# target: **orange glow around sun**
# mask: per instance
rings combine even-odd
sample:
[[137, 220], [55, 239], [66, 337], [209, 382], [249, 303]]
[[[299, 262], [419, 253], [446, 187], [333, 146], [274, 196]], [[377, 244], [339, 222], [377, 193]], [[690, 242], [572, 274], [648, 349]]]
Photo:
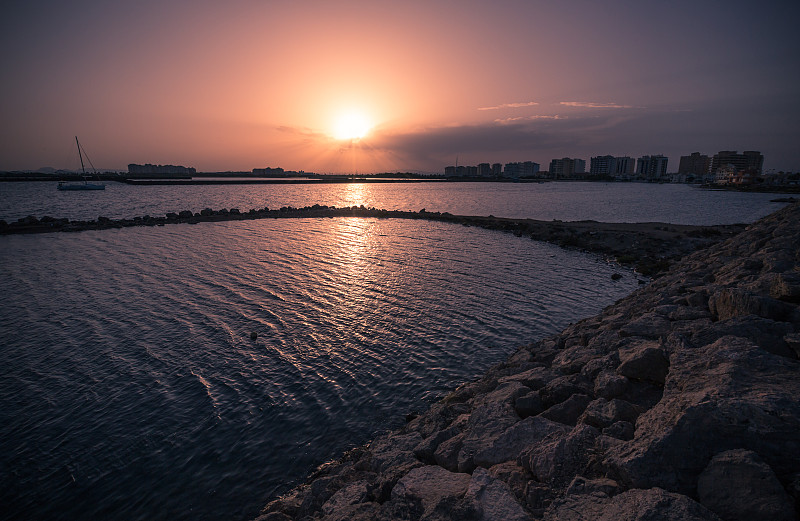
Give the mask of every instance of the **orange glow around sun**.
[[335, 121], [333, 129], [333, 135], [336, 139], [345, 140], [357, 140], [365, 137], [370, 130], [372, 125], [369, 119], [364, 113], [354, 110], [352, 111], [342, 112]]

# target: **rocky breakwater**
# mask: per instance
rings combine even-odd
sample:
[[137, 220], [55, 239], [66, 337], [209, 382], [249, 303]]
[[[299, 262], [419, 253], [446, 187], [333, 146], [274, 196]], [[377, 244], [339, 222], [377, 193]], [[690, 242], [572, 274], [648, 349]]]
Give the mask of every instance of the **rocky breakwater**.
[[320, 467], [307, 482], [265, 506], [257, 521], [285, 521], [289, 519], [354, 520], [468, 520], [789, 520], [798, 518], [800, 489], [800, 207], [797, 203], [755, 223], [735, 237], [684, 258], [654, 282], [592, 317], [570, 326], [561, 333], [521, 348], [478, 380], [459, 387], [424, 413], [410, 418], [405, 426]]
[[387, 210], [357, 206], [341, 208], [316, 205], [299, 208], [292, 207], [253, 209], [243, 212], [236, 208], [215, 210], [208, 208], [196, 213], [189, 210], [168, 213], [164, 216], [144, 216], [127, 219], [112, 219], [103, 216], [86, 221], [61, 218], [28, 216], [9, 223], [0, 219], [0, 235], [64, 232], [77, 232], [141, 226], [160, 226], [176, 224], [195, 224], [213, 222], [287, 218], [335, 218], [340, 217], [417, 219], [445, 222], [506, 232], [556, 244], [563, 247], [588, 251], [614, 257], [619, 263], [635, 267], [642, 275], [654, 275], [665, 270], [673, 259], [720, 241], [741, 231], [745, 225], [692, 226], [657, 223], [605, 223], [593, 221], [570, 222], [455, 215], [445, 212]]

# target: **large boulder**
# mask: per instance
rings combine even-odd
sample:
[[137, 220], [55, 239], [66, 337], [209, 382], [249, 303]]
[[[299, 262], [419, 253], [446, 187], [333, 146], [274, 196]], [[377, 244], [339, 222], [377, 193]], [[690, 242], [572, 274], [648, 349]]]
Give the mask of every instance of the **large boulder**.
[[738, 448], [745, 448], [757, 452], [782, 477], [800, 470], [800, 391], [799, 362], [765, 352], [748, 340], [729, 336], [701, 348], [684, 350], [673, 354], [669, 373], [661, 402], [638, 417], [635, 439], [610, 449], [604, 461], [611, 476], [631, 488], [659, 487], [685, 494], [694, 494], [697, 478], [714, 455], [721, 451]]
[[487, 446], [481, 449], [474, 455], [473, 460], [476, 465], [487, 468], [500, 463], [515, 460], [524, 449], [534, 446], [549, 436], [555, 434], [564, 434], [570, 430], [567, 426], [541, 417], [529, 417], [511, 426]]
[[544, 521], [721, 521], [718, 516], [688, 497], [672, 493], [656, 488], [645, 490], [633, 489], [610, 498], [603, 494], [573, 494], [557, 501], [545, 512]]
[[773, 521], [793, 521], [797, 515], [792, 504], [792, 500], [781, 485], [771, 468], [754, 452], [741, 449], [722, 452], [715, 456], [699, 477], [697, 491], [700, 503], [716, 513], [725, 521], [746, 521], [758, 519]]
[[460, 503], [470, 484], [471, 476], [465, 473], [454, 473], [437, 466], [424, 466], [413, 469], [400, 479], [391, 491], [391, 506], [396, 510], [408, 511], [412, 512], [411, 518], [435, 518], [440, 514], [452, 509], [456, 504]]
[[473, 473], [464, 499], [473, 504], [478, 514], [477, 518], [481, 521], [529, 521], [533, 519], [521, 506], [506, 483], [492, 476], [485, 469], [477, 468]]

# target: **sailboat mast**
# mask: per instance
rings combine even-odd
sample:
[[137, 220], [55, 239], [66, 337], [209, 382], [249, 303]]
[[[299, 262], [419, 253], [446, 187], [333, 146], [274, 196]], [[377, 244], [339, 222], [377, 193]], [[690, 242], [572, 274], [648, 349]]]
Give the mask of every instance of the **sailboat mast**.
[[77, 136], [75, 136], [77, 148], [78, 148], [79, 156], [83, 175], [85, 175], [85, 170], [84, 163], [82, 157], [81, 149]]

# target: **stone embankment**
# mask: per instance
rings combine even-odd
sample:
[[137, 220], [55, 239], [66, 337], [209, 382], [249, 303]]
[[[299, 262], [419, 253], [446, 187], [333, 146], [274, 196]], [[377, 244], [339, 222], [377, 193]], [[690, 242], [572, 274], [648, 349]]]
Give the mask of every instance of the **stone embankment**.
[[142, 226], [161, 226], [169, 224], [197, 224], [203, 222], [212, 222], [277, 218], [317, 218], [350, 217], [421, 219], [454, 223], [503, 231], [559, 245], [614, 257], [622, 264], [632, 266], [645, 275], [653, 275], [666, 269], [672, 260], [736, 234], [743, 229], [743, 225], [694, 226], [653, 223], [604, 223], [593, 221], [566, 222], [453, 215], [449, 213], [429, 212], [424, 209], [416, 212], [357, 207], [339, 208], [316, 205], [302, 208], [285, 207], [278, 209], [253, 209], [243, 213], [237, 209], [203, 210], [197, 213], [187, 210], [158, 217], [145, 216], [128, 219], [112, 219], [99, 216], [97, 220], [85, 221], [29, 216], [10, 223], [0, 220], [0, 235], [31, 233], [72, 232]]
[[459, 387], [423, 414], [408, 417], [407, 425], [320, 467], [307, 482], [265, 506], [257, 521], [312, 520], [571, 520], [798, 520], [800, 491], [800, 205], [795, 204], [759, 221], [728, 240], [687, 256], [659, 278], [593, 317], [571, 325], [562, 332], [521, 348], [478, 380]]

